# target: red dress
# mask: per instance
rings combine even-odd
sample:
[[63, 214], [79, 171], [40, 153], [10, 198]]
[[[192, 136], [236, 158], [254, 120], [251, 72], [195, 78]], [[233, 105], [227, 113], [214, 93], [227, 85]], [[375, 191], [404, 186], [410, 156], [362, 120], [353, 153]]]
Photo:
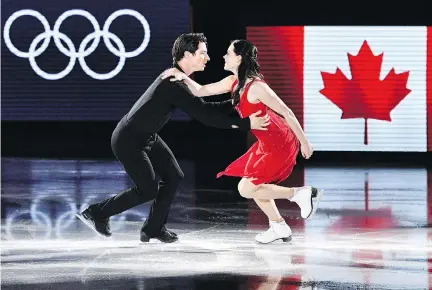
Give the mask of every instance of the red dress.
[[[273, 111], [261, 102], [254, 104], [250, 103], [247, 99], [247, 94], [253, 82], [263, 80], [257, 80], [249, 82], [245, 89], [236, 108], [239, 114], [242, 118], [246, 118], [257, 111], [261, 110], [261, 115], [268, 114], [270, 118], [270, 125], [268, 125], [267, 130], [251, 130], [258, 140], [251, 146], [247, 152], [233, 162], [223, 171], [217, 174], [217, 178], [223, 175], [240, 177], [253, 178], [252, 182], [256, 185], [263, 183], [279, 183], [286, 179], [291, 173], [296, 163], [296, 159], [299, 149], [300, 143], [292, 130], [283, 117]], [[231, 88], [234, 88], [238, 81], [236, 80]]]

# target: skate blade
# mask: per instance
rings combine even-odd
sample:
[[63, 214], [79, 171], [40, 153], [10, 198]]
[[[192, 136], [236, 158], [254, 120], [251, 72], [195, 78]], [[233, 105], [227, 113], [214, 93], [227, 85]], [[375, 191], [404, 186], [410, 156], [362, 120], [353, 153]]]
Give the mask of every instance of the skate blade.
[[99, 235], [103, 237], [106, 237], [107, 239], [107, 236], [103, 235], [96, 230], [91, 222], [86, 219], [80, 214], [75, 214], [76, 218], [77, 217], [86, 225], [92, 230]]
[[274, 240], [267, 242], [262, 242], [255, 240], [256, 243], [261, 244], [269, 244], [274, 242], [278, 240], [282, 240], [283, 243], [290, 243], [292, 240], [292, 236], [288, 237], [282, 238], [278, 238]]
[[317, 209], [320, 201], [323, 195], [324, 191], [324, 189], [320, 189], [322, 190], [319, 190], [316, 197], [316, 201], [312, 208], [312, 212], [310, 214], [306, 219], [309, 219], [313, 217], [316, 212]]

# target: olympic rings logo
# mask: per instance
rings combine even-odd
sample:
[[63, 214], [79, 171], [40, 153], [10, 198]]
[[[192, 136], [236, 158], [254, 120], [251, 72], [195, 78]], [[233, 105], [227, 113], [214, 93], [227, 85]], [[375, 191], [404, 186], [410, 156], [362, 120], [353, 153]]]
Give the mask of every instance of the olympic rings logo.
[[[116, 11], [107, 18], [101, 31], [99, 24], [94, 16], [85, 10], [77, 9], [68, 10], [62, 14], [56, 21], [52, 31], [46, 18], [40, 13], [34, 10], [26, 9], [13, 13], [7, 20], [4, 26], [4, 37], [5, 43], [9, 50], [17, 56], [23, 58], [28, 58], [31, 66], [35, 73], [41, 77], [48, 80], [56, 80], [64, 78], [72, 71], [77, 59], [85, 73], [91, 77], [98, 80], [105, 80], [110, 79], [117, 75], [122, 69], [127, 58], [132, 58], [142, 53], [148, 45], [150, 38], [150, 30], [148, 22], [143, 15], [134, 10], [124, 9]], [[138, 48], [130, 52], [126, 52], [124, 44], [119, 37], [109, 31], [112, 22], [118, 17], [124, 15], [133, 16], [140, 21], [144, 29], [144, 36], [143, 41]], [[25, 52], [18, 50], [13, 44], [10, 38], [10, 29], [14, 21], [21, 16], [31, 16], [37, 18], [42, 24], [45, 31], [34, 38], [30, 45], [29, 51]], [[47, 48], [51, 40], [52, 36], [57, 47], [62, 53], [70, 58], [68, 65], [63, 71], [56, 73], [48, 73], [42, 70], [36, 62], [35, 58], [41, 55]], [[64, 20], [75, 15], [85, 17], [90, 21], [95, 31], [85, 37], [79, 45], [78, 51], [69, 37], [59, 30]], [[85, 60], [85, 58], [95, 51], [99, 44], [101, 37], [109, 51], [119, 58], [117, 66], [111, 71], [107, 73], [98, 73], [89, 68]], [[66, 43], [67, 48], [59, 41], [62, 40]], [[112, 44], [111, 40], [117, 45], [118, 49]], [[42, 44], [38, 49], [37, 46], [43, 40]], [[86, 48], [90, 41], [93, 41], [90, 46]]]
[[[11, 213], [6, 218], [5, 225], [4, 225], [6, 236], [8, 240], [15, 240], [23, 238], [21, 237], [16, 237], [14, 231], [23, 229], [32, 234], [33, 238], [37, 239], [42, 235], [44, 239], [57, 238], [64, 238], [64, 235], [70, 233], [70, 229], [76, 223], [82, 224], [74, 215], [82, 211], [98, 196], [94, 195], [86, 197], [79, 207], [70, 196], [64, 197], [57, 197], [56, 201], [67, 206], [68, 209], [55, 218], [52, 217], [43, 210], [44, 202], [44, 197], [37, 197], [33, 200], [29, 209], [21, 209]], [[132, 210], [122, 213], [114, 217], [111, 217], [111, 221], [115, 222], [111, 227], [112, 230], [118, 230], [124, 227], [123, 223], [127, 220], [127, 216], [134, 216], [139, 220], [147, 219], [140, 210]]]

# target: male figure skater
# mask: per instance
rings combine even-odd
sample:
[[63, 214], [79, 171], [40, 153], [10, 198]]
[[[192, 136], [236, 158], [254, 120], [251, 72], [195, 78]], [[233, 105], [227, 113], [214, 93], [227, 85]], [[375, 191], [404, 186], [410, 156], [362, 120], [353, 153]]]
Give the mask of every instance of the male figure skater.
[[[269, 123], [268, 116], [256, 117], [261, 112], [257, 112], [250, 117], [243, 119], [228, 116], [225, 112], [232, 108], [231, 100], [220, 102], [205, 102], [200, 98], [196, 98], [182, 81], [173, 82], [169, 79], [162, 79], [160, 74], [133, 106], [129, 112], [120, 120], [112, 135], [111, 144], [113, 152], [135, 184], [136, 185], [98, 203], [92, 204], [77, 216], [90, 227], [105, 236], [111, 236], [109, 221], [110, 217], [154, 199], [149, 215], [140, 232], [140, 238], [141, 242], [148, 242], [151, 237], [167, 243], [178, 241], [178, 236], [165, 227], [170, 207], [180, 182], [184, 175], [171, 150], [161, 138], [158, 133], [169, 120], [175, 108], [179, 108], [206, 125], [221, 128], [231, 128], [246, 131], [252, 129], [265, 130]], [[197, 71], [203, 71], [209, 58], [207, 51], [207, 38], [201, 33], [187, 33], [178, 37], [173, 45], [172, 54], [174, 66], [188, 75]], [[161, 181], [157, 183], [156, 174], [160, 177]]]

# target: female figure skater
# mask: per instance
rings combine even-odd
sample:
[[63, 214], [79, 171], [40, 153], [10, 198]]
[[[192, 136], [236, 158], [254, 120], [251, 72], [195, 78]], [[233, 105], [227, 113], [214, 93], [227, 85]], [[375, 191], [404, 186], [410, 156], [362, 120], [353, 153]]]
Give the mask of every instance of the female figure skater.
[[[257, 48], [250, 42], [246, 40], [235, 40], [230, 45], [224, 58], [225, 62], [224, 69], [234, 73], [218, 82], [205, 85], [198, 84], [176, 68], [167, 69], [162, 75], [162, 79], [173, 75], [172, 81], [183, 80], [196, 97], [201, 97], [232, 92], [232, 102], [241, 117], [245, 118], [254, 112], [261, 111], [263, 115], [267, 114], [270, 118], [270, 125], [263, 131], [252, 130], [258, 141], [252, 145], [246, 153], [233, 162], [223, 171], [219, 173], [217, 177], [224, 175], [242, 177], [238, 185], [239, 193], [246, 198], [252, 198], [269, 219], [269, 229], [254, 238], [258, 243], [270, 243], [281, 238], [285, 243], [291, 240], [292, 231], [281, 216], [275, 204], [274, 199], [287, 199], [298, 204], [301, 210], [301, 216], [306, 219], [310, 218], [315, 212], [323, 192], [313, 187], [307, 186], [296, 188], [288, 188], [276, 185], [287, 178], [291, 173], [296, 162], [296, 157], [300, 148], [303, 157], [307, 159], [311, 157], [313, 149], [294, 114], [265, 82], [259, 71], [259, 65], [257, 61]], [[317, 198], [316, 205], [313, 204], [313, 198]]]

